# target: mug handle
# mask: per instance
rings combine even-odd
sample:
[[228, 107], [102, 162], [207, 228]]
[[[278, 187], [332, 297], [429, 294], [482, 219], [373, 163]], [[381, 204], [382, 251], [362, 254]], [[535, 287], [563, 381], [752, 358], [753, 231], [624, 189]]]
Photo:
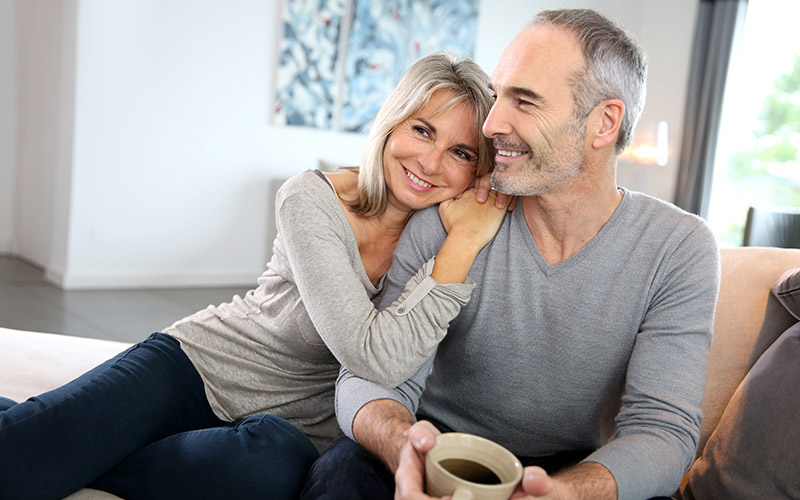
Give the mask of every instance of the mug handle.
[[451, 499], [454, 500], [472, 500], [473, 496], [472, 492], [464, 488], [457, 488], [455, 492], [452, 494]]

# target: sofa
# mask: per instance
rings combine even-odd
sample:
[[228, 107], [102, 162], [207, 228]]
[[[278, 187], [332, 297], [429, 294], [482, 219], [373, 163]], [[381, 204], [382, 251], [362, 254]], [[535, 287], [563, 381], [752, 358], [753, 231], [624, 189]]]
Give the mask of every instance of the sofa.
[[[800, 249], [741, 247], [721, 250], [722, 279], [711, 350], [706, 394], [703, 403], [704, 417], [696, 460], [674, 497], [683, 500], [722, 498], [800, 498], [796, 468], [800, 460], [800, 399], [795, 388], [800, 370]], [[0, 328], [0, 395], [20, 400], [58, 386], [126, 348], [122, 343]], [[84, 489], [70, 496], [68, 500], [110, 500], [118, 497], [94, 490]], [[791, 362], [783, 362], [794, 352], [798, 353]], [[775, 496], [774, 491], [782, 491], [784, 496]], [[777, 283], [784, 288], [772, 290]], [[759, 398], [750, 398], [755, 391]]]

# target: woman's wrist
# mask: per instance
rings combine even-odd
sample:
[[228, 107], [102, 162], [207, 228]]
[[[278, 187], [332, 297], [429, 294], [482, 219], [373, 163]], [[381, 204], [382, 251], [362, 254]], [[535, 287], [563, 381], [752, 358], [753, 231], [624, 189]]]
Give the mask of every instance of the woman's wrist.
[[448, 236], [437, 254], [431, 276], [438, 284], [455, 283], [462, 283], [464, 282], [473, 263], [482, 246], [477, 246], [473, 242], [459, 238], [451, 238]]

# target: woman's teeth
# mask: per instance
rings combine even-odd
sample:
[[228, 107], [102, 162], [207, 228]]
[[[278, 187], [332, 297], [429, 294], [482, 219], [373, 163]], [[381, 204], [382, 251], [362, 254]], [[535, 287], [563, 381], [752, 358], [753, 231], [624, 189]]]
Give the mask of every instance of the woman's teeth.
[[405, 171], [408, 178], [414, 183], [420, 186], [425, 188], [429, 188], [433, 187], [433, 185], [422, 180], [406, 169]]

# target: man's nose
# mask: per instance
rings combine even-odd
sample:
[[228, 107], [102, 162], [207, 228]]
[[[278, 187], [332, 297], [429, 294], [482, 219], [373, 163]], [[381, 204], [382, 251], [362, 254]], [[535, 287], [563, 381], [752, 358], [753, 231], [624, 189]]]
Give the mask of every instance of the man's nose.
[[512, 131], [512, 128], [508, 119], [508, 111], [502, 103], [496, 102], [492, 107], [483, 125], [482, 130], [483, 134], [488, 138], [493, 138], [499, 136], [510, 135]]

